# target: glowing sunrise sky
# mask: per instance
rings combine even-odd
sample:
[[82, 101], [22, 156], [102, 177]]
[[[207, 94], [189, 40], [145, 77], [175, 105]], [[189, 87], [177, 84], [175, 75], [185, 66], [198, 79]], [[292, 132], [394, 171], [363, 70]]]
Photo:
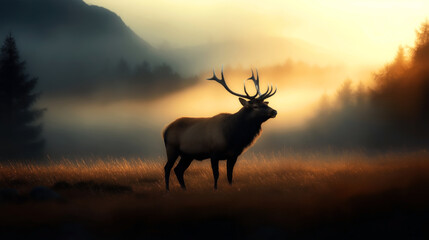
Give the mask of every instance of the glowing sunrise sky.
[[173, 48], [217, 42], [233, 39], [251, 39], [269, 37], [280, 37], [300, 39], [338, 55], [352, 56], [346, 59], [355, 59], [358, 63], [383, 64], [393, 57], [399, 44], [412, 46], [414, 39], [414, 31], [427, 16], [429, 8], [429, 0], [397, 0], [393, 1], [381, 0], [350, 1], [342, 0], [284, 1], [269, 0], [265, 1], [243, 0], [230, 1], [224, 0], [209, 1], [193, 0], [157, 0], [153, 1], [133, 0], [84, 0], [89, 4], [101, 6], [111, 10], [118, 14], [136, 33], [155, 47], [168, 46]]

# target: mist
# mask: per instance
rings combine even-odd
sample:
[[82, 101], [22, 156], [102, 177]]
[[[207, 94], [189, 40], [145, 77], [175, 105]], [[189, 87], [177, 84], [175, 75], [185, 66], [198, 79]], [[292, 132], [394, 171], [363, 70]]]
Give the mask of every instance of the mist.
[[[320, 142], [323, 137], [317, 138], [311, 130], [322, 114], [318, 103], [321, 96], [325, 96], [334, 102], [338, 87], [345, 79], [352, 79], [354, 88], [360, 81], [364, 86], [365, 98], [371, 98], [367, 88], [375, 88], [372, 74], [382, 67], [380, 59], [390, 54], [382, 53], [370, 60], [362, 55], [374, 55], [370, 45], [348, 45], [354, 51], [343, 51], [340, 46], [335, 49], [323, 39], [317, 40], [319, 35], [293, 34], [299, 27], [281, 18], [270, 18], [260, 11], [253, 21], [248, 21], [254, 10], [242, 13], [247, 17], [240, 20], [244, 25], [259, 22], [255, 28], [239, 32], [243, 37], [226, 33], [236, 30], [235, 25], [224, 30], [223, 35], [207, 41], [207, 36], [194, 36], [195, 40], [182, 45], [186, 36], [177, 35], [177, 41], [169, 45], [170, 36], [164, 42], [154, 40], [155, 32], [144, 34], [121, 9], [119, 15], [102, 7], [87, 4], [81, 0], [55, 1], [3, 0], [0, 28], [0, 36], [5, 36], [10, 32], [15, 36], [22, 58], [26, 60], [28, 73], [39, 78], [37, 88], [43, 93], [36, 106], [47, 110], [42, 121], [47, 153], [60, 156], [99, 155], [153, 157], [163, 155], [161, 132], [166, 125], [179, 117], [208, 117], [224, 112], [233, 113], [239, 110], [241, 106], [237, 98], [230, 95], [220, 86], [204, 79], [211, 76], [213, 68], [218, 74], [223, 66], [226, 80], [233, 90], [241, 92], [243, 88], [243, 81], [251, 76], [251, 69], [258, 69], [261, 79], [261, 87], [271, 84], [278, 86], [278, 92], [270, 101], [270, 106], [279, 111], [278, 118], [263, 125], [264, 133], [252, 151], [278, 151], [288, 147], [304, 150], [309, 138]], [[344, 132], [349, 128], [348, 119], [371, 114], [349, 110], [355, 114], [351, 117], [343, 112], [336, 114], [348, 116], [343, 118], [329, 115], [325, 125], [321, 124], [319, 128], [338, 129], [344, 125]], [[326, 144], [342, 146], [348, 142], [339, 137], [336, 141]], [[346, 139], [365, 139], [360, 134]], [[179, 23], [183, 20], [179, 15], [174, 16]], [[284, 34], [282, 28], [289, 30], [291, 34]], [[22, 15], [9, 14], [21, 10]], [[388, 40], [399, 42], [403, 41], [399, 38]], [[254, 91], [251, 85], [246, 85], [250, 91]], [[210, 22], [214, 26], [217, 30], [220, 26]], [[34, 8], [39, 9], [36, 13], [32, 14]], [[328, 108], [333, 113], [335, 108]], [[363, 54], [357, 57], [356, 52]], [[409, 25], [409, 32], [413, 32]]]
[[[237, 98], [228, 93], [220, 85], [206, 79], [212, 75], [210, 70], [197, 76], [194, 84], [158, 97], [151, 97], [151, 92], [143, 87], [134, 89], [130, 92], [125, 89], [118, 89], [112, 92], [100, 91], [91, 98], [72, 98], [68, 97], [42, 98], [39, 104], [48, 108], [44, 119], [47, 144], [50, 152], [54, 152], [58, 155], [91, 154], [100, 155], [156, 157], [164, 154], [163, 143], [161, 135], [163, 128], [178, 117], [210, 117], [220, 113], [235, 113], [242, 107]], [[341, 67], [321, 67], [291, 60], [287, 60], [280, 64], [266, 67], [258, 68], [262, 90], [269, 84], [276, 85], [279, 90], [275, 97], [270, 98], [270, 106], [279, 111], [279, 115], [272, 121], [264, 125], [264, 135], [283, 129], [289, 129], [303, 125], [317, 107], [317, 101], [322, 94], [336, 88], [337, 82], [347, 77], [348, 71]], [[242, 92], [244, 80], [251, 76], [251, 68], [224, 66], [225, 78], [228, 84], [234, 91]], [[248, 81], [246, 85], [250, 93], [256, 91]], [[218, 75], [222, 67], [215, 68]], [[138, 96], [147, 94], [149, 97]]]

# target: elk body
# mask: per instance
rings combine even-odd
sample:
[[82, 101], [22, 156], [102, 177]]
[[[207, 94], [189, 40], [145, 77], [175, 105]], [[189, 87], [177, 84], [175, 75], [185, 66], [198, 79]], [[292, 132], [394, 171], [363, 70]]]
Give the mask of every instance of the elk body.
[[221, 79], [217, 78], [213, 70], [213, 77], [207, 80], [213, 80], [219, 83], [229, 92], [238, 97], [242, 107], [239, 111], [233, 114], [222, 113], [210, 118], [179, 118], [167, 126], [163, 133], [167, 156], [167, 162], [164, 168], [166, 189], [169, 190], [169, 182], [170, 172], [178, 157], [180, 156], [179, 162], [174, 169], [175, 174], [182, 188], [186, 188], [184, 180], [184, 173], [193, 160], [199, 160], [210, 159], [214, 178], [214, 188], [217, 189], [217, 182], [219, 175], [218, 165], [220, 160], [227, 160], [227, 177], [229, 184], [232, 184], [233, 173], [233, 169], [238, 157], [254, 140], [260, 133], [262, 123], [277, 115], [277, 111], [269, 107], [267, 102], [263, 100], [275, 95], [277, 88], [274, 92], [273, 86], [269, 87], [265, 93], [261, 94], [259, 87], [259, 77], [257, 72], [256, 80], [252, 70], [252, 76], [248, 79], [253, 81], [256, 89], [255, 95], [250, 96], [244, 84], [245, 95], [236, 93], [229, 89], [224, 79], [223, 71], [222, 69]]

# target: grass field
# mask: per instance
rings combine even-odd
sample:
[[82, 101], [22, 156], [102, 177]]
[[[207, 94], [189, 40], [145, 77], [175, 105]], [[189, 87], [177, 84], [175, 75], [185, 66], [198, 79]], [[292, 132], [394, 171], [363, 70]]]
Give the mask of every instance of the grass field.
[[[368, 155], [357, 153], [329, 154], [273, 154], [269, 156], [247, 156], [239, 159], [235, 168], [233, 186], [227, 185], [225, 161], [220, 163], [219, 190], [213, 191], [213, 179], [209, 161], [194, 161], [185, 174], [187, 191], [181, 190], [176, 179], [172, 173], [170, 192], [165, 192], [163, 176], [164, 159], [99, 159], [95, 158], [75, 159], [51, 159], [49, 163], [40, 164], [22, 163], [3, 163], [0, 167], [0, 189], [17, 189], [19, 196], [12, 199], [3, 198], [0, 204], [0, 238], [65, 239], [123, 239], [127, 238], [160, 239], [170, 238], [183, 239], [282, 239], [294, 237], [311, 239], [381, 237], [427, 239], [429, 231], [429, 152], [413, 152], [415, 153]], [[31, 197], [31, 190], [37, 186], [47, 186], [61, 196], [52, 200], [38, 200]]]

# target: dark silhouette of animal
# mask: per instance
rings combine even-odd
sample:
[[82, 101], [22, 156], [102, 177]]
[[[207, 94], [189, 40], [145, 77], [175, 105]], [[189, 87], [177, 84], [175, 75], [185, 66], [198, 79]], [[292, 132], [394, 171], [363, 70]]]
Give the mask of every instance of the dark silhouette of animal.
[[206, 80], [213, 80], [219, 83], [229, 92], [234, 95], [239, 97], [242, 108], [234, 114], [222, 113], [210, 118], [179, 118], [165, 128], [163, 135], [168, 160], [165, 166], [165, 179], [166, 189], [169, 190], [169, 180], [170, 172], [178, 157], [181, 157], [174, 171], [182, 188], [186, 189], [184, 178], [184, 173], [194, 159], [198, 160], [211, 159], [211, 163], [214, 179], [214, 188], [217, 189], [217, 182], [219, 175], [218, 164], [220, 160], [227, 160], [227, 177], [229, 184], [232, 184], [233, 173], [233, 169], [238, 157], [246, 147], [250, 146], [261, 130], [261, 124], [270, 118], [274, 118], [277, 114], [277, 111], [269, 107], [267, 102], [264, 100], [274, 95], [277, 90], [270, 86], [265, 93], [261, 94], [259, 86], [259, 75], [255, 78], [252, 69], [252, 75], [248, 80], [252, 80], [256, 89], [255, 95], [249, 96], [244, 83], [244, 89], [245, 95], [233, 92], [227, 85], [224, 79], [223, 68], [221, 74], [221, 79], [217, 78], [213, 70], [213, 77]]

